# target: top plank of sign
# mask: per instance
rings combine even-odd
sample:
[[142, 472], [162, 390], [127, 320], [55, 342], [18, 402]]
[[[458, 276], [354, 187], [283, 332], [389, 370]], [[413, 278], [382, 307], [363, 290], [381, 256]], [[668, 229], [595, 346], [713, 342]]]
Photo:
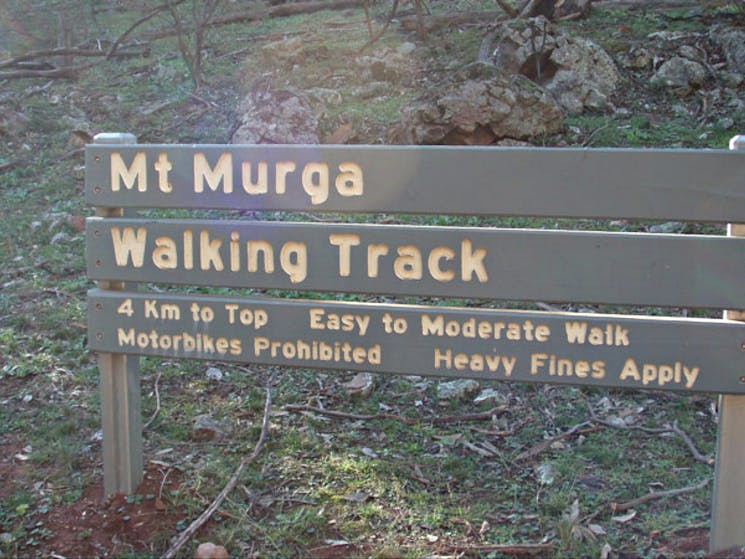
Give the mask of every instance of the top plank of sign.
[[183, 208], [389, 213], [621, 218], [721, 222], [742, 222], [745, 218], [745, 152], [723, 150], [512, 148], [432, 146], [205, 145], [95, 144], [86, 147], [86, 194], [88, 203], [101, 207]]

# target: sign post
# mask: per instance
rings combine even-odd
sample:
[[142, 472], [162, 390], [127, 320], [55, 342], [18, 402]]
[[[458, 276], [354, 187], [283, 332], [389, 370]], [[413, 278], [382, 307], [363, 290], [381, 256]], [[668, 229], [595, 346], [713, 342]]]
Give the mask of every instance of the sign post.
[[[104, 482], [105, 495], [116, 493], [132, 494], [142, 480], [143, 472], [141, 393], [139, 367], [139, 357], [118, 352], [113, 353], [105, 352], [98, 355], [100, 382], [103, 438]], [[135, 135], [123, 133], [97, 134], [93, 142], [101, 144], [133, 144], [137, 141]], [[102, 290], [116, 292], [133, 286], [117, 280], [98, 280], [98, 287]], [[96, 217], [120, 217], [124, 215], [124, 209], [115, 207], [96, 207]]]
[[[714, 552], [745, 544], [745, 477], [743, 466], [745, 462], [745, 443], [743, 436], [745, 429], [745, 395], [724, 394], [719, 397], [719, 422], [714, 489], [710, 549]], [[728, 236], [745, 237], [745, 224], [728, 224]], [[733, 137], [730, 143], [730, 150], [745, 151], [745, 135]], [[724, 314], [725, 318], [730, 320], [745, 321], [745, 310], [727, 310]], [[745, 353], [745, 339], [741, 350]], [[745, 377], [745, 368], [741, 372]]]

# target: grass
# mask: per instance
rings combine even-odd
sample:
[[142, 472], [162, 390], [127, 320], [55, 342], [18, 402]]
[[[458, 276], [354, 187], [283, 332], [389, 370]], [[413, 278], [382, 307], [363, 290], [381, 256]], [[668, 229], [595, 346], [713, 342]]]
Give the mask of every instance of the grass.
[[[637, 507], [637, 517], [628, 523], [615, 522], [607, 504], [633, 499], [655, 487], [672, 488], [692, 485], [711, 475], [711, 467], [694, 461], [680, 440], [615, 429], [594, 430], [551, 446], [536, 459], [517, 464], [518, 454], [588, 418], [587, 401], [607, 416], [630, 414], [642, 426], [659, 426], [677, 421], [707, 455], [713, 453], [716, 433], [708, 397], [483, 383], [503, 394], [510, 407], [488, 422], [433, 425], [427, 418], [483, 411], [489, 407], [466, 401], [440, 404], [434, 380], [375, 376], [375, 392], [365, 400], [351, 400], [340, 385], [352, 375], [343, 372], [283, 370], [277, 376], [270, 440], [259, 461], [248, 470], [204, 536], [238, 553], [283, 557], [310, 556], [328, 540], [345, 541], [367, 557], [419, 557], [447, 551], [452, 543], [530, 543], [555, 535], [558, 557], [598, 556], [604, 543], [623, 553], [644, 556], [655, 541], [650, 532], [668, 536], [680, 528], [707, 522], [710, 490]], [[221, 107], [210, 111], [191, 97], [189, 76], [171, 40], [153, 42], [150, 58], [98, 65], [73, 83], [53, 82], [45, 92], [24, 96], [31, 81], [5, 82], [30, 119], [29, 130], [0, 147], [0, 162], [22, 158], [28, 162], [0, 175], [0, 429], [6, 454], [17, 455], [15, 477], [0, 487], [0, 534], [0, 556], [35, 555], [49, 537], [42, 520], [48, 508], [74, 501], [101, 476], [96, 362], [86, 349], [84, 241], [68, 218], [90, 214], [82, 199], [82, 159], [69, 153], [69, 118], [84, 118], [93, 130], [134, 131], [146, 142], [226, 142], [240, 92], [269, 68], [258, 50], [263, 39], [298, 33], [308, 40], [309, 50], [325, 48], [331, 54], [276, 74], [281, 85], [301, 89], [308, 83], [325, 87], [323, 76], [354, 73], [349, 61], [367, 39], [360, 12], [351, 17], [324, 13], [221, 28], [208, 36], [204, 99]], [[258, 438], [268, 368], [147, 358], [142, 360], [143, 417], [146, 421], [156, 410], [155, 379], [159, 378], [160, 411], [145, 435], [145, 460], [162, 458], [182, 472], [183, 483], [163, 493], [169, 510], [194, 518], [211, 500]], [[695, 104], [651, 90], [628, 114], [586, 114], [567, 117], [563, 139], [578, 145], [630, 147], [723, 147], [732, 132], [715, 121], [656, 110]], [[598, 9], [590, 20], [564, 25], [575, 33], [596, 37], [617, 54], [657, 29], [687, 30], [701, 21], [654, 14]], [[357, 130], [382, 130], [396, 122], [401, 107], [419, 93], [403, 83], [391, 83], [392, 94], [369, 101], [355, 96], [355, 84], [345, 82], [339, 89], [345, 102], [328, 108], [322, 122], [323, 132], [333, 132], [341, 122], [351, 122]], [[464, 29], [424, 44], [441, 58], [417, 60], [411, 70], [423, 71], [430, 63], [440, 73], [473, 60], [482, 36], [477, 29]], [[439, 225], [593, 228], [597, 222], [517, 219], [479, 219], [447, 216], [399, 216], [406, 222]], [[411, 425], [389, 419], [354, 421], [286, 411], [284, 405], [305, 403], [357, 414], [390, 413], [423, 420]], [[226, 439], [198, 443], [191, 437], [194, 417], [208, 413], [231, 429]], [[607, 533], [594, 539], [573, 529], [572, 506], [577, 499], [581, 516], [601, 510], [595, 520]], [[111, 12], [104, 22], [114, 37], [136, 17], [132, 12]], [[391, 31], [369, 52], [371, 56], [411, 39]], [[554, 482], [541, 484], [535, 469], [546, 464], [554, 471]], [[220, 382], [207, 380], [205, 369], [214, 364], [227, 376]], [[153, 536], [157, 552], [166, 549], [171, 532]], [[271, 291], [270, 295], [318, 298], [330, 295]], [[250, 48], [238, 58], [219, 56], [235, 50], [237, 42]], [[141, 111], [167, 99], [174, 103], [148, 115]], [[461, 0], [460, 8], [490, 7], [492, 3]], [[381, 216], [342, 216], [346, 219], [377, 221]], [[42, 496], [40, 482], [59, 488]], [[497, 449], [485, 456], [472, 447]], [[139, 556], [125, 550], [119, 557]]]

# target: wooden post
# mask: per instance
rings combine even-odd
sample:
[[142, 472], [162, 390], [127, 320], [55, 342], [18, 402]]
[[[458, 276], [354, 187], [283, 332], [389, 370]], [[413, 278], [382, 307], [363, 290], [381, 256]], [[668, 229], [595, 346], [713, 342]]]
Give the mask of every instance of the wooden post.
[[[139, 369], [139, 357], [120, 354], [101, 353], [98, 358], [100, 377], [103, 441], [104, 483], [105, 496], [115, 493], [132, 494], [143, 478], [141, 397]], [[94, 144], [134, 144], [138, 140], [133, 134], [119, 133], [96, 134]], [[106, 208], [98, 207], [95, 214], [100, 217], [122, 217], [124, 213], [121, 208]], [[99, 289], [116, 291], [126, 289], [123, 281], [98, 281]], [[129, 283], [126, 288], [134, 289]]]
[[[721, 395], [719, 401], [719, 426], [711, 524], [710, 549], [712, 553], [738, 546], [745, 546], [745, 472], [743, 468], [745, 464], [745, 395]], [[730, 224], [728, 228], [728, 236], [745, 237], [745, 224]], [[729, 148], [733, 150], [745, 150], [745, 136], [739, 135], [731, 139]], [[731, 310], [724, 313], [725, 319], [745, 321], [745, 310]], [[745, 382], [745, 370], [740, 380]], [[743, 340], [743, 351], [745, 351], [745, 340]]]

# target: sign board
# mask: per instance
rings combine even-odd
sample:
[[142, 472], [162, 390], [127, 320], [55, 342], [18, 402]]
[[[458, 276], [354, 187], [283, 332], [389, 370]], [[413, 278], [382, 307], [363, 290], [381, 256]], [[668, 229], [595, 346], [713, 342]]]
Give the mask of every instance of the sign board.
[[121, 145], [103, 143], [86, 147], [86, 199], [97, 207], [163, 207], [315, 211], [614, 218], [724, 222], [736, 221], [745, 215], [743, 155], [728, 150], [655, 150], [417, 146], [177, 145]]
[[[370, 224], [293, 223], [255, 220], [264, 211], [335, 212], [674, 220], [718, 223], [745, 222], [745, 166], [743, 137], [732, 150], [646, 150], [353, 146], [187, 146], [137, 145], [132, 135], [101, 135], [86, 150], [86, 198], [99, 215], [87, 221], [88, 275], [100, 283], [89, 295], [89, 344], [99, 355], [103, 408], [105, 492], [132, 492], [142, 474], [141, 426], [137, 356], [146, 355], [400, 374], [722, 393], [712, 550], [745, 543], [745, 499], [741, 471], [745, 445], [738, 439], [745, 428], [745, 323], [728, 320], [498, 310], [468, 307], [424, 306], [124, 291], [124, 281], [286, 290], [430, 296], [464, 300], [518, 300], [745, 309], [745, 229], [733, 235], [671, 235]], [[220, 218], [210, 211], [207, 219], [122, 218], [122, 208], [167, 208], [227, 210]]]
[[444, 307], [285, 300], [266, 298], [193, 296], [164, 294], [117, 293], [95, 290], [89, 293], [89, 337], [91, 349], [104, 352], [244, 362], [292, 367], [355, 370], [371, 372], [518, 381], [562, 383], [625, 388], [649, 388], [684, 391], [745, 392], [742, 363], [745, 325], [733, 321], [654, 318], [455, 308]]
[[91, 218], [87, 225], [88, 274], [90, 278], [244, 288], [263, 288], [511, 300], [530, 300], [725, 308], [745, 308], [745, 243], [738, 239], [720, 236], [636, 234], [566, 231], [385, 225], [196, 220], [138, 220]]

